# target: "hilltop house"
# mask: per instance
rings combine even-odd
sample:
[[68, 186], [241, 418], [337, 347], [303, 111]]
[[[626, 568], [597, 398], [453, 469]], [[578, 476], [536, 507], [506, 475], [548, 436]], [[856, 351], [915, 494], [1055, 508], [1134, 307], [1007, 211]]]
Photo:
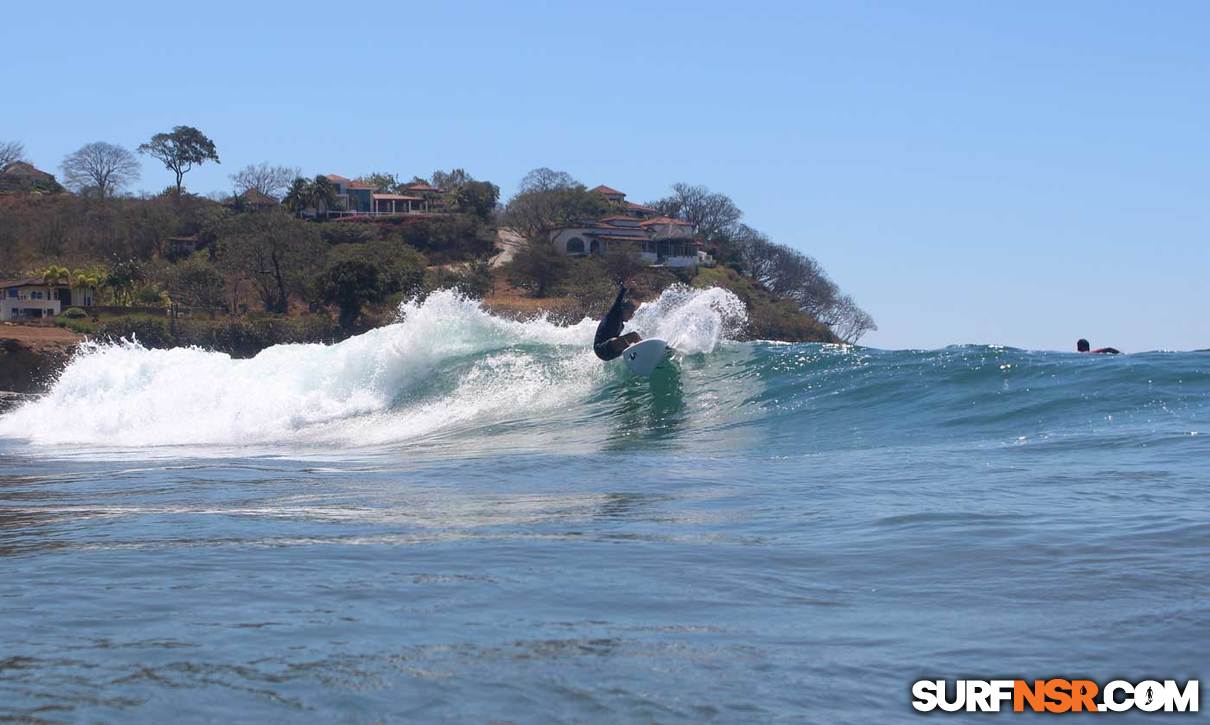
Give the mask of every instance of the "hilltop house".
[[31, 278], [0, 283], [0, 320], [27, 320], [53, 318], [70, 306], [92, 306], [97, 291], [92, 287], [75, 287], [57, 282], [48, 283], [40, 279]]
[[280, 201], [275, 197], [265, 194], [254, 188], [248, 188], [236, 197], [232, 198], [229, 203], [231, 206], [242, 206], [246, 208], [259, 210], [275, 208], [280, 205]]
[[331, 209], [320, 209], [319, 214], [331, 217], [370, 216], [390, 216], [444, 211], [444, 205], [440, 200], [443, 191], [424, 183], [414, 183], [404, 188], [402, 193], [395, 193], [376, 188], [370, 184], [354, 181], [337, 174], [329, 174], [324, 177], [332, 184], [336, 199]]
[[40, 170], [25, 161], [13, 161], [3, 167], [0, 171], [0, 194], [9, 193], [32, 193], [37, 194], [60, 193], [65, 190], [56, 180], [52, 174]]
[[614, 204], [623, 205], [625, 215], [641, 219], [645, 219], [657, 216], [659, 215], [658, 211], [646, 206], [631, 202], [627, 202], [625, 193], [604, 185], [599, 185], [590, 191], [601, 195]]
[[694, 237], [692, 226], [680, 220], [664, 217], [655, 217], [643, 220], [628, 216], [618, 215], [557, 230], [552, 234], [552, 241], [559, 252], [571, 256], [594, 254], [603, 255], [615, 250], [631, 251], [648, 264], [672, 267], [689, 267], [711, 262], [709, 255], [702, 251], [702, 243]]

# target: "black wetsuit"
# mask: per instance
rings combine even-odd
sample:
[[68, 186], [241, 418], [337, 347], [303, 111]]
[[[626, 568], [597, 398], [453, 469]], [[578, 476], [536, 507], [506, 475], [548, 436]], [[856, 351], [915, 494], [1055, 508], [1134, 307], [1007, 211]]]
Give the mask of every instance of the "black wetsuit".
[[594, 352], [601, 360], [613, 360], [621, 355], [627, 345], [609, 345], [613, 340], [620, 336], [625, 322], [623, 318], [623, 300], [627, 290], [622, 286], [613, 305], [599, 324], [594, 339]]

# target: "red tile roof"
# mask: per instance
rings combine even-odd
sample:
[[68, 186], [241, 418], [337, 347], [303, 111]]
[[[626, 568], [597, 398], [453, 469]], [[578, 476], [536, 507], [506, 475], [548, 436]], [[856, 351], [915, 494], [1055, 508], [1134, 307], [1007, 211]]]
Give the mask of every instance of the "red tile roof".
[[342, 183], [346, 184], [350, 182], [350, 179], [336, 174], [328, 174], [324, 176], [330, 181]]
[[625, 196], [625, 193], [604, 185], [600, 185], [591, 190], [591, 191], [605, 195], [618, 195]]
[[689, 223], [683, 220], [664, 216], [660, 216], [641, 221], [639, 226], [666, 225], [691, 226]]
[[278, 204], [278, 200], [271, 196], [265, 194], [253, 188], [249, 188], [243, 192], [242, 196], [244, 200], [251, 204], [269, 206]]
[[416, 182], [406, 186], [407, 190], [422, 191], [428, 191], [436, 192], [441, 191], [425, 182]]
[[655, 213], [657, 210], [651, 207], [632, 202], [625, 202], [628, 209], [648, 211]]
[[26, 278], [17, 280], [7, 281], [0, 282], [0, 289], [25, 286], [48, 286], [41, 278]]

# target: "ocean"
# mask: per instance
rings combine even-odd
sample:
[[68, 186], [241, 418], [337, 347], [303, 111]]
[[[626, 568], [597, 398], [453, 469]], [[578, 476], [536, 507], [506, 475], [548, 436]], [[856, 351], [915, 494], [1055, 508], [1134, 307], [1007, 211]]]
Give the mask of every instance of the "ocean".
[[[1109, 357], [972, 345], [925, 351], [887, 351], [853, 346], [731, 341], [745, 314], [739, 301], [724, 291], [678, 289], [641, 308], [632, 325], [677, 347], [678, 359], [647, 381], [594, 358], [589, 348], [595, 325], [502, 320], [449, 292], [403, 307], [401, 321], [334, 345], [278, 345], [247, 361], [197, 349], [147, 350], [134, 343], [90, 346], [75, 358], [46, 395], [0, 418], [0, 719], [39, 722], [413, 722], [893, 722], [914, 720], [910, 683], [921, 678], [1207, 678], [1210, 670], [1210, 354], [1159, 352]], [[946, 722], [986, 721], [987, 715], [954, 715]], [[1152, 719], [1133, 712], [1115, 722]]]

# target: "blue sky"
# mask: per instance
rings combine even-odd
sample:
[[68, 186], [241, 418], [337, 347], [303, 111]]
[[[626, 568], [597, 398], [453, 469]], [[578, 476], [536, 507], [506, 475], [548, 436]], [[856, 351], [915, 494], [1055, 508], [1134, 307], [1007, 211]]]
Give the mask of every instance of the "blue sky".
[[[1039, 349], [1071, 349], [1077, 336], [1130, 350], [1210, 347], [1207, 280], [1210, 269], [1210, 43], [1210, 4], [1196, 2], [606, 3], [180, 3], [20, 3], [8, 8], [0, 34], [6, 65], [0, 138], [21, 140], [33, 162], [54, 172], [65, 153], [96, 139], [134, 147], [153, 133], [185, 122], [214, 138], [223, 163], [189, 173], [186, 186], [200, 193], [229, 188], [228, 173], [259, 160], [351, 176], [381, 169], [407, 176], [460, 166], [512, 192], [519, 177], [537, 165], [567, 170], [589, 185], [607, 183], [642, 201], [659, 197], [676, 181], [700, 183], [733, 196], [752, 226], [819, 259], [836, 281], [874, 315], [881, 329], [864, 341], [882, 347], [935, 347], [953, 343], [997, 343]], [[146, 162], [140, 188], [161, 189], [172, 181], [168, 171]]]

